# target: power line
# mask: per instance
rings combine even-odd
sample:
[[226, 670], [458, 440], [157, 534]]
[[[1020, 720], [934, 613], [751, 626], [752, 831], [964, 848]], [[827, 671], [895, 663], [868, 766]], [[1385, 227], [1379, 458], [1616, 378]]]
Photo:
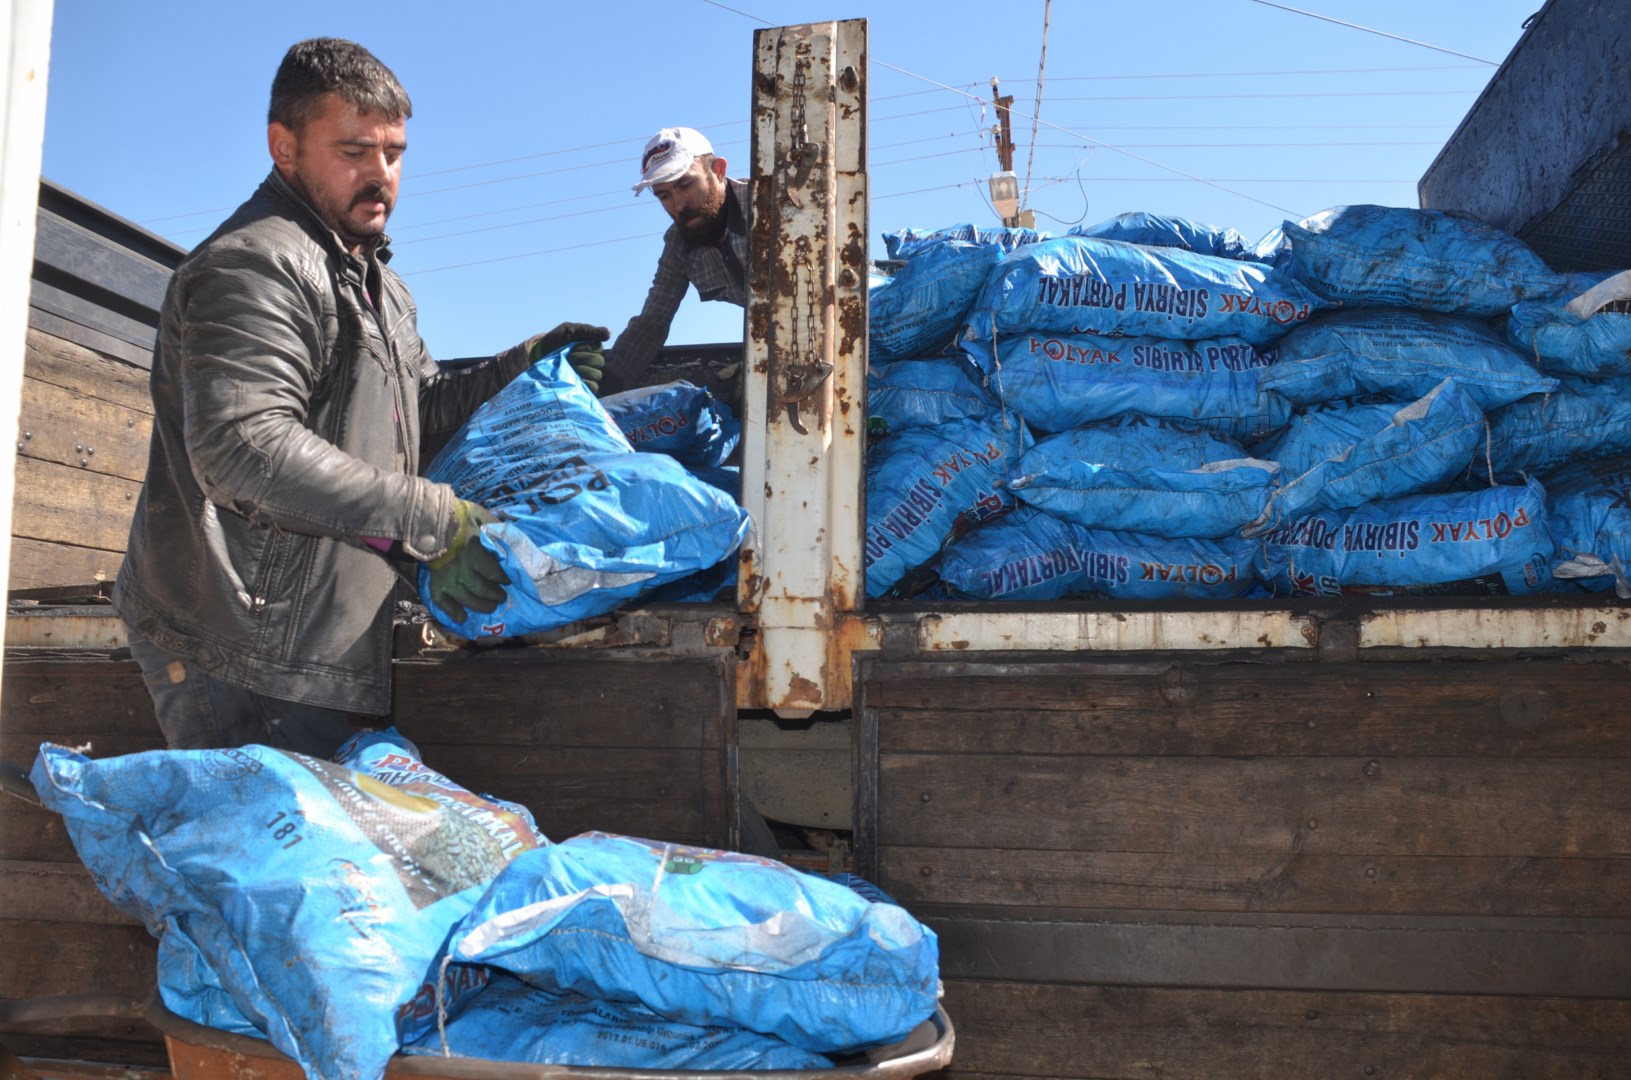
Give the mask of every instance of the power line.
[[1313, 130], [1323, 131], [1336, 130], [1395, 130], [1444, 129], [1453, 125], [1441, 122], [1428, 124], [1320, 124], [1294, 125], [1281, 124], [1263, 125], [1226, 125], [1204, 124], [1176, 125], [1095, 125], [1095, 130], [1116, 131], [1278, 131]]
[[[1197, 181], [1203, 183], [1294, 184], [1391, 184], [1414, 185], [1418, 182], [1416, 178], [1398, 179], [1333, 178], [1329, 177], [1315, 178], [1260, 177], [1256, 178], [1213, 177]], [[1188, 177], [1179, 176], [1124, 177], [1118, 176], [1083, 177], [1086, 182], [1105, 183], [1133, 183], [1137, 184], [1198, 182]]]
[[1224, 72], [1174, 72], [1159, 74], [1120, 74], [1110, 75], [1054, 76], [1055, 81], [1107, 81], [1149, 79], [1164, 80], [1191, 78], [1229, 78], [1244, 77], [1321, 76], [1345, 74], [1366, 74], [1479, 70], [1469, 65], [1434, 65], [1428, 66], [1386, 67], [1337, 69], [1259, 70]]
[[1301, 15], [1394, 40], [1474, 61], [1491, 66], [1499, 66], [1498, 62], [1434, 45], [1414, 39], [1404, 37], [1361, 25], [1266, 0], [1251, 0], [1253, 2], [1288, 12]]
[[[1438, 140], [1419, 140], [1399, 141], [1383, 140], [1355, 142], [1350, 141], [1336, 142], [1303, 141], [1289, 142], [1244, 142], [1184, 143], [1180, 142], [1162, 143], [1121, 143], [1122, 147], [1142, 149], [1169, 148], [1236, 149], [1314, 147], [1325, 148], [1358, 148], [1412, 146], [1442, 146]], [[1047, 148], [1093, 148], [1079, 143], [1063, 143], [1059, 144], [1039, 144]]]
[[631, 210], [644, 209], [640, 204], [630, 202], [613, 206], [587, 210], [581, 210], [476, 228], [394, 242], [394, 246], [399, 247], [408, 245], [462, 237], [489, 232], [511, 230], [529, 225], [611, 212], [622, 212]]
[[[456, 166], [405, 175], [404, 179], [420, 179], [426, 177], [490, 167], [614, 146], [643, 143], [649, 136], [643, 135], [633, 137], [528, 154], [465, 165]], [[912, 91], [869, 98], [874, 102], [939, 93], [937, 89]], [[747, 118], [696, 126], [700, 131], [711, 131], [748, 124]], [[736, 140], [729, 143], [716, 143], [716, 145], [739, 145], [747, 140]]]
[[1241, 94], [1138, 95], [1076, 96], [1054, 98], [1055, 101], [1127, 102], [1161, 101], [1268, 99], [1407, 97], [1466, 95], [1477, 93], [1477, 89], [1455, 89], [1449, 90], [1354, 91]]
[[[1435, 140], [1411, 141], [1342, 142], [1338, 143], [1323, 142], [1199, 143], [1120, 143], [1124, 149], [1182, 148], [1187, 149], [1255, 149], [1261, 148], [1330, 147], [1439, 146]], [[979, 152], [982, 148], [967, 147], [954, 150], [869, 163], [870, 169]], [[1085, 143], [1063, 143], [1045, 144], [1037, 143], [1040, 148], [1074, 149], [1094, 149]]]
[[775, 24], [763, 18], [719, 2], [716, 0], [703, 0], [703, 2], [715, 7], [737, 14], [758, 22], [766, 26], [774, 26]]
[[645, 233], [615, 238], [601, 238], [581, 243], [522, 253], [416, 270], [403, 271], [403, 276], [419, 275], [490, 264], [591, 247], [599, 247], [622, 242], [660, 237], [663, 233]]
[[1036, 85], [1036, 91], [1030, 147], [1028, 151], [1025, 185], [1022, 189], [1022, 199], [1028, 198], [1037, 139], [1038, 125], [1042, 101], [1048, 30], [1051, 11], [1051, 0], [1045, 0], [1043, 26], [1041, 38], [1041, 48]]
[[[1048, 121], [1038, 121], [1053, 129], [1143, 162], [1159, 168], [1211, 186], [1251, 202], [1298, 217], [1304, 216], [1297, 212], [1257, 198], [1194, 175], [1166, 164], [1131, 152], [1109, 143], [1086, 136]], [[895, 66], [874, 58], [871, 62], [902, 74], [968, 97], [975, 96], [957, 88]], [[715, 0], [704, 0], [711, 3]]]

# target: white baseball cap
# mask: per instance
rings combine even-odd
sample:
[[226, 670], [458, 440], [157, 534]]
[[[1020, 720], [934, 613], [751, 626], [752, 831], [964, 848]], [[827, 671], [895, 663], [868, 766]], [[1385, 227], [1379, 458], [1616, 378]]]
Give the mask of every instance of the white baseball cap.
[[714, 153], [712, 145], [700, 132], [688, 127], [669, 127], [659, 131], [647, 142], [641, 157], [642, 178], [632, 189], [637, 194], [653, 185], [675, 181], [687, 172], [696, 157]]

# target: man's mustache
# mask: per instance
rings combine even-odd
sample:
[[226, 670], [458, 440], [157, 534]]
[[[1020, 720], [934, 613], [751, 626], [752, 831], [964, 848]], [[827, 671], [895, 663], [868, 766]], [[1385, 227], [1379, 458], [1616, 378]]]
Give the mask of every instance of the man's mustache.
[[352, 206], [367, 202], [383, 202], [388, 210], [391, 206], [389, 190], [380, 185], [372, 185], [360, 191], [353, 199]]

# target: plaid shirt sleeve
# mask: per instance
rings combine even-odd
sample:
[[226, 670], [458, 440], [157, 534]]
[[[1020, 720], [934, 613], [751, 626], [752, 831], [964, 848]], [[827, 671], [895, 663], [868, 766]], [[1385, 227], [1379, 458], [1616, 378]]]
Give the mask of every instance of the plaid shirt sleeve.
[[690, 286], [682, 249], [683, 242], [675, 229], [669, 229], [654, 278], [640, 314], [632, 318], [617, 338], [607, 358], [606, 383], [602, 393], [616, 392], [636, 385], [666, 340], [672, 320]]

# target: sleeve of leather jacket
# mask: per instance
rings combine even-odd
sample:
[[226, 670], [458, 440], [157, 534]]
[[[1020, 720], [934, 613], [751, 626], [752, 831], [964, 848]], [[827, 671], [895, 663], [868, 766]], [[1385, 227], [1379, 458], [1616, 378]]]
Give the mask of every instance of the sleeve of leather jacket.
[[[210, 500], [246, 516], [290, 531], [354, 541], [364, 536], [398, 540], [409, 555], [422, 560], [444, 552], [456, 529], [452, 488], [372, 464], [344, 451], [306, 427], [308, 412], [329, 360], [317, 323], [319, 313], [313, 290], [328, 279], [322, 267], [297, 266], [292, 257], [243, 248], [221, 248], [189, 270], [181, 305], [181, 388], [186, 446], [195, 478]], [[377, 418], [382, 431], [398, 424], [388, 413]]]
[[634, 387], [667, 339], [672, 320], [690, 285], [678, 244], [666, 242], [652, 283], [640, 314], [632, 318], [617, 338], [607, 356], [606, 376], [602, 389], [604, 395]]
[[529, 367], [528, 348], [530, 338], [491, 357], [468, 360], [460, 359], [445, 368], [438, 364], [415, 333], [419, 358], [405, 358], [406, 362], [420, 372], [419, 402], [421, 446], [428, 451], [441, 446], [480, 406]]

